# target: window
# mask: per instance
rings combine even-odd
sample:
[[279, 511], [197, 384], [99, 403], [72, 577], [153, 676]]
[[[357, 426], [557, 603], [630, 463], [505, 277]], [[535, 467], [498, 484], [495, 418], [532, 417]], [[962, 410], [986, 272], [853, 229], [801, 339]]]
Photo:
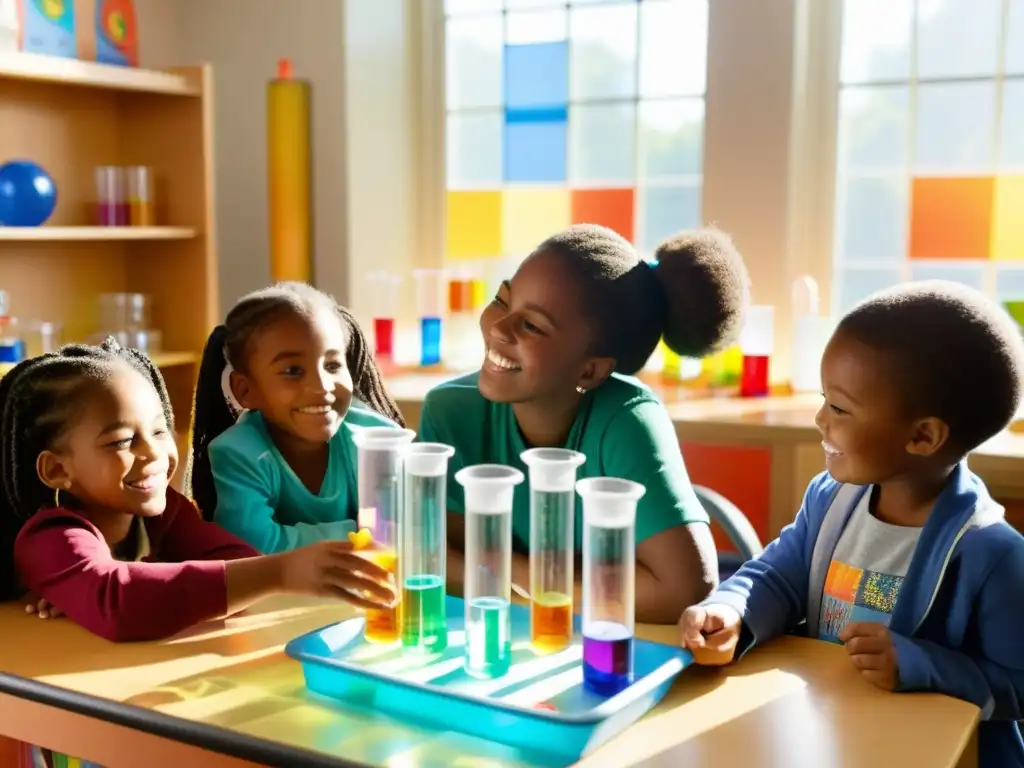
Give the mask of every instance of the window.
[[1005, 302], [1024, 300], [1024, 118], [1024, 0], [844, 0], [841, 50], [832, 289], [834, 311], [840, 314], [873, 291], [910, 279], [952, 279], [981, 289]]
[[649, 255], [661, 239], [678, 230], [700, 224], [708, 0], [447, 0], [445, 4], [446, 68], [446, 264], [492, 283], [508, 276], [522, 259], [549, 235], [574, 223], [591, 222], [612, 227]]

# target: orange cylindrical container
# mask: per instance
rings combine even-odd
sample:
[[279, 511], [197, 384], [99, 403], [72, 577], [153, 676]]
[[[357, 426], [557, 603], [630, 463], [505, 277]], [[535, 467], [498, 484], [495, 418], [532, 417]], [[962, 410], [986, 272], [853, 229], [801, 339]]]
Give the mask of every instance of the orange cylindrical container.
[[267, 125], [268, 211], [271, 276], [275, 280], [313, 281], [312, 223], [311, 144], [310, 136], [311, 88], [309, 82], [293, 79], [290, 60], [279, 61], [277, 78], [269, 82], [267, 88]]

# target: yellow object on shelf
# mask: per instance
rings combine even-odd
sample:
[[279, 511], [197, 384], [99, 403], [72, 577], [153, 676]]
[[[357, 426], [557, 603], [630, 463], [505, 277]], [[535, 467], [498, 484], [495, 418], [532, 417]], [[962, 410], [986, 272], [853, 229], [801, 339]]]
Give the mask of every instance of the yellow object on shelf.
[[271, 274], [274, 281], [289, 280], [313, 282], [312, 262], [310, 108], [310, 83], [293, 79], [290, 60], [283, 59], [278, 64], [278, 77], [267, 84], [267, 128], [269, 233]]

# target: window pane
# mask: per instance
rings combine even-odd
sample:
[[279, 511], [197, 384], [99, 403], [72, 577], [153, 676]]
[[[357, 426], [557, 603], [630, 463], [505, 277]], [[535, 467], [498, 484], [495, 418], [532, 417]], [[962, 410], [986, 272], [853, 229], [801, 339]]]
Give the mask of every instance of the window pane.
[[556, 108], [564, 110], [568, 99], [568, 43], [564, 41], [528, 44], [507, 45], [505, 49], [505, 78], [506, 108], [516, 110], [546, 108]]
[[1000, 147], [1001, 151], [1000, 166], [1002, 170], [1024, 171], [1024, 80], [1005, 81], [1003, 88], [1002, 121]]
[[906, 254], [908, 193], [906, 176], [885, 178], [854, 178], [840, 179], [836, 202], [837, 208], [836, 255], [838, 262], [848, 266], [855, 261], [902, 261]]
[[[1024, 302], [1024, 268], [1018, 267], [998, 267], [996, 275], [996, 295], [999, 300], [1016, 300]], [[1024, 316], [1018, 320], [1024, 320]]]
[[564, 7], [566, 4], [565, 0], [505, 0], [505, 8], [512, 10], [526, 8], [549, 7]]
[[465, 13], [475, 13], [487, 11], [500, 11], [502, 8], [502, 0], [445, 0], [444, 8], [446, 13], [450, 15]]
[[987, 172], [992, 170], [994, 162], [993, 131], [995, 116], [995, 95], [996, 87], [994, 82], [974, 82], [954, 84], [933, 84], [921, 85], [918, 90], [918, 106], [915, 169], [926, 173], [971, 172]]
[[899, 267], [888, 269], [840, 269], [835, 272], [834, 288], [836, 300], [833, 306], [832, 316], [838, 317], [846, 313], [862, 300], [876, 292], [896, 285], [902, 281]]
[[997, 71], [1002, 18], [1002, 0], [918, 0], [918, 77], [923, 79], [939, 77], [994, 75]]
[[636, 94], [637, 7], [635, 3], [622, 3], [602, 7], [571, 10], [572, 59], [571, 57], [572, 99], [631, 97]]
[[940, 264], [912, 263], [911, 280], [944, 280], [958, 282], [979, 290], [983, 290], [984, 266], [948, 266]]
[[996, 274], [996, 297], [1011, 316], [1021, 327], [1024, 333], [1024, 268], [999, 267]]
[[645, 187], [641, 192], [641, 225], [639, 245], [643, 252], [649, 254], [666, 238], [682, 230], [700, 226], [702, 186], [696, 185], [673, 187]]
[[704, 103], [702, 99], [683, 99], [641, 102], [639, 115], [640, 175], [642, 179], [659, 179], [669, 177], [702, 174], [703, 160]]
[[613, 104], [574, 105], [570, 110], [570, 179], [575, 182], [598, 182], [608, 186], [619, 186], [624, 183], [631, 184], [635, 177], [635, 103], [629, 102]]
[[913, 0], [845, 0], [843, 10], [843, 24], [841, 66], [840, 79], [846, 83], [854, 83], [910, 79], [910, 49], [913, 25]]
[[565, 9], [559, 10], [544, 10], [525, 12], [511, 12], [506, 15], [506, 43], [511, 44], [521, 44], [563, 41], [567, 39], [568, 31], [568, 17]]
[[900, 170], [907, 168], [910, 102], [909, 89], [902, 86], [882, 86], [878, 87], [851, 87], [842, 89], [840, 96], [838, 136], [838, 167], [841, 172], [870, 172]]
[[502, 176], [502, 129], [503, 115], [499, 110], [487, 112], [449, 115], [447, 122], [447, 186], [452, 189], [481, 188], [495, 188], [500, 185]]
[[503, 30], [502, 18], [499, 14], [454, 19], [447, 22], [446, 65], [446, 96], [448, 109], [472, 107], [496, 107], [502, 104], [502, 64]]
[[708, 0], [645, 0], [640, 6], [640, 97], [704, 94], [706, 82], [708, 17]]
[[1024, 0], [1009, 0], [1009, 11], [1005, 68], [1006, 72], [1016, 74], [1024, 74]]
[[532, 122], [513, 122], [506, 120], [505, 131], [505, 154], [504, 177], [506, 182], [564, 182], [566, 178], [566, 121]]

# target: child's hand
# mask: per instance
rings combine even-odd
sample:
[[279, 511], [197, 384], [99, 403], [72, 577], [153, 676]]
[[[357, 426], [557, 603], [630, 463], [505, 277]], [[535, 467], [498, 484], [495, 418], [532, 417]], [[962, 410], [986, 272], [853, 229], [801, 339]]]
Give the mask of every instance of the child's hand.
[[884, 625], [874, 622], [855, 622], [847, 625], [838, 635], [854, 665], [868, 681], [885, 690], [895, 690], [898, 680], [898, 674], [896, 653], [889, 630]]
[[375, 609], [390, 607], [397, 598], [391, 575], [382, 567], [354, 553], [351, 542], [335, 541], [323, 541], [283, 554], [283, 585], [285, 590], [306, 594], [337, 597], [357, 607]]
[[742, 618], [736, 610], [726, 605], [711, 604], [704, 606], [692, 606], [685, 610], [679, 622], [681, 633], [681, 646], [691, 651], [697, 664], [711, 666], [728, 664], [733, 658], [740, 633]]
[[40, 619], [57, 618], [63, 616], [63, 613], [57, 608], [44, 599], [34, 597], [30, 595], [25, 599], [29, 600], [25, 606], [26, 613], [31, 614], [36, 614]]

